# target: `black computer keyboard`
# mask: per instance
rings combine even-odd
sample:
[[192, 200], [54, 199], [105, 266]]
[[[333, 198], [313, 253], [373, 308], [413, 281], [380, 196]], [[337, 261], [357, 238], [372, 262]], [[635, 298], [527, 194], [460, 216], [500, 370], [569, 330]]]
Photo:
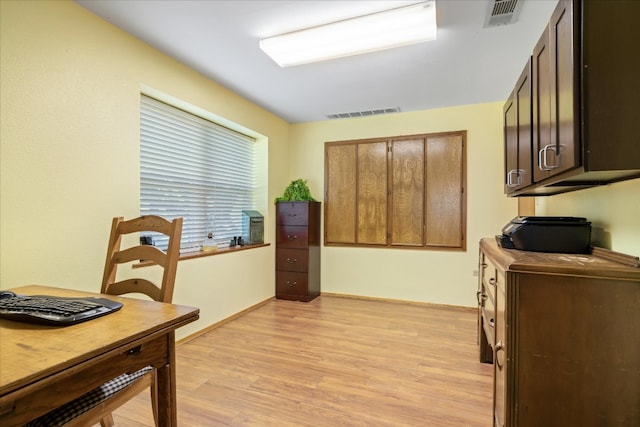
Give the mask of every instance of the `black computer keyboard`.
[[25, 322], [64, 326], [72, 325], [112, 313], [120, 309], [123, 304], [104, 298], [93, 297], [77, 298], [67, 298], [41, 295], [33, 296], [16, 295], [0, 298], [0, 318]]

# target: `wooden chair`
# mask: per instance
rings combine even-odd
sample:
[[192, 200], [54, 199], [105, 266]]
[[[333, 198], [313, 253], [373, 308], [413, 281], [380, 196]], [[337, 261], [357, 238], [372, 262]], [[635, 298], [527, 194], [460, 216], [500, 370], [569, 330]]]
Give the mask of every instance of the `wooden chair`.
[[[183, 218], [177, 218], [170, 222], [158, 216], [149, 215], [125, 221], [121, 216], [113, 219], [106, 258], [101, 293], [115, 295], [134, 293], [144, 294], [156, 301], [171, 303], [172, 299], [178, 259]], [[44, 426], [49, 427], [69, 427], [94, 425], [99, 422], [104, 427], [110, 427], [114, 425], [111, 413], [145, 389], [150, 387], [153, 414], [157, 426], [157, 395], [155, 369], [149, 366], [135, 372], [124, 374], [26, 425], [30, 427]], [[162, 280], [159, 286], [144, 278], [132, 278], [116, 281], [117, 265], [139, 260], [150, 261], [164, 268]], [[166, 253], [152, 245], [137, 245], [121, 250], [121, 236], [139, 232], [158, 232], [170, 237]]]

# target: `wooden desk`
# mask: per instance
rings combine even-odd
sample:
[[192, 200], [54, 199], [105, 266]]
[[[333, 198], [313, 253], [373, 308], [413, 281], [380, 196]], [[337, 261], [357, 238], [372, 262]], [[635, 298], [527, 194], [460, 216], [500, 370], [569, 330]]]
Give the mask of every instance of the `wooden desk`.
[[[122, 302], [124, 306], [117, 312], [76, 325], [64, 327], [46, 326], [6, 320], [0, 320], [0, 425], [7, 427], [21, 425], [91, 390], [105, 382], [125, 372], [131, 372], [152, 364], [158, 371], [158, 394], [159, 426], [177, 426], [175, 375], [175, 329], [198, 319], [200, 309], [189, 307], [108, 295], [109, 299]], [[41, 286], [26, 286], [11, 290], [16, 293], [30, 295], [83, 296], [98, 296], [92, 293]]]

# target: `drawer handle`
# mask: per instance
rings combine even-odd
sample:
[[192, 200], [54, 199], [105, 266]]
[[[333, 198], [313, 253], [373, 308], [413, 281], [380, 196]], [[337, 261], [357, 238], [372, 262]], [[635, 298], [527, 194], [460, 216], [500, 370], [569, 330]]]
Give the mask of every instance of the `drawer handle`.
[[495, 350], [495, 358], [496, 366], [501, 370], [503, 369], [503, 365], [504, 364], [500, 363], [500, 359], [498, 356], [499, 352], [504, 352], [504, 345], [501, 340], [496, 343]]
[[293, 287], [297, 285], [297, 282], [295, 281], [287, 281], [286, 283], [288, 287]]
[[481, 290], [477, 291], [477, 295], [478, 305], [480, 306], [484, 306], [483, 302], [487, 299], [487, 295], [480, 291]]
[[287, 238], [290, 240], [297, 240], [297, 235], [287, 235]]
[[298, 215], [294, 213], [288, 213], [287, 215], [290, 217], [294, 217]]
[[126, 352], [127, 356], [134, 356], [140, 353], [141, 351], [141, 345], [139, 345], [131, 349]]
[[295, 258], [287, 258], [287, 262], [290, 263], [296, 263], [297, 261], [297, 259]]
[[494, 286], [495, 286], [497, 282], [496, 278], [493, 278], [493, 277], [489, 279], [489, 284], [493, 285]]

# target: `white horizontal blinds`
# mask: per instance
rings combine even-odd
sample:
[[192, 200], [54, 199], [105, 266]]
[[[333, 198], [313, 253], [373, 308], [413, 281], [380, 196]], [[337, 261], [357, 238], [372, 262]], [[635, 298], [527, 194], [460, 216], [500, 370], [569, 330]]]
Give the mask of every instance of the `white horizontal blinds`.
[[[140, 206], [141, 214], [154, 214], [170, 219], [184, 217], [181, 247], [186, 248], [201, 245], [208, 232], [212, 231], [217, 244], [224, 247], [234, 237], [242, 234], [242, 210], [254, 209], [255, 167], [255, 143], [254, 139], [149, 97], [141, 96], [141, 189]], [[167, 241], [160, 236], [154, 236], [154, 243], [160, 247], [166, 247]]]

